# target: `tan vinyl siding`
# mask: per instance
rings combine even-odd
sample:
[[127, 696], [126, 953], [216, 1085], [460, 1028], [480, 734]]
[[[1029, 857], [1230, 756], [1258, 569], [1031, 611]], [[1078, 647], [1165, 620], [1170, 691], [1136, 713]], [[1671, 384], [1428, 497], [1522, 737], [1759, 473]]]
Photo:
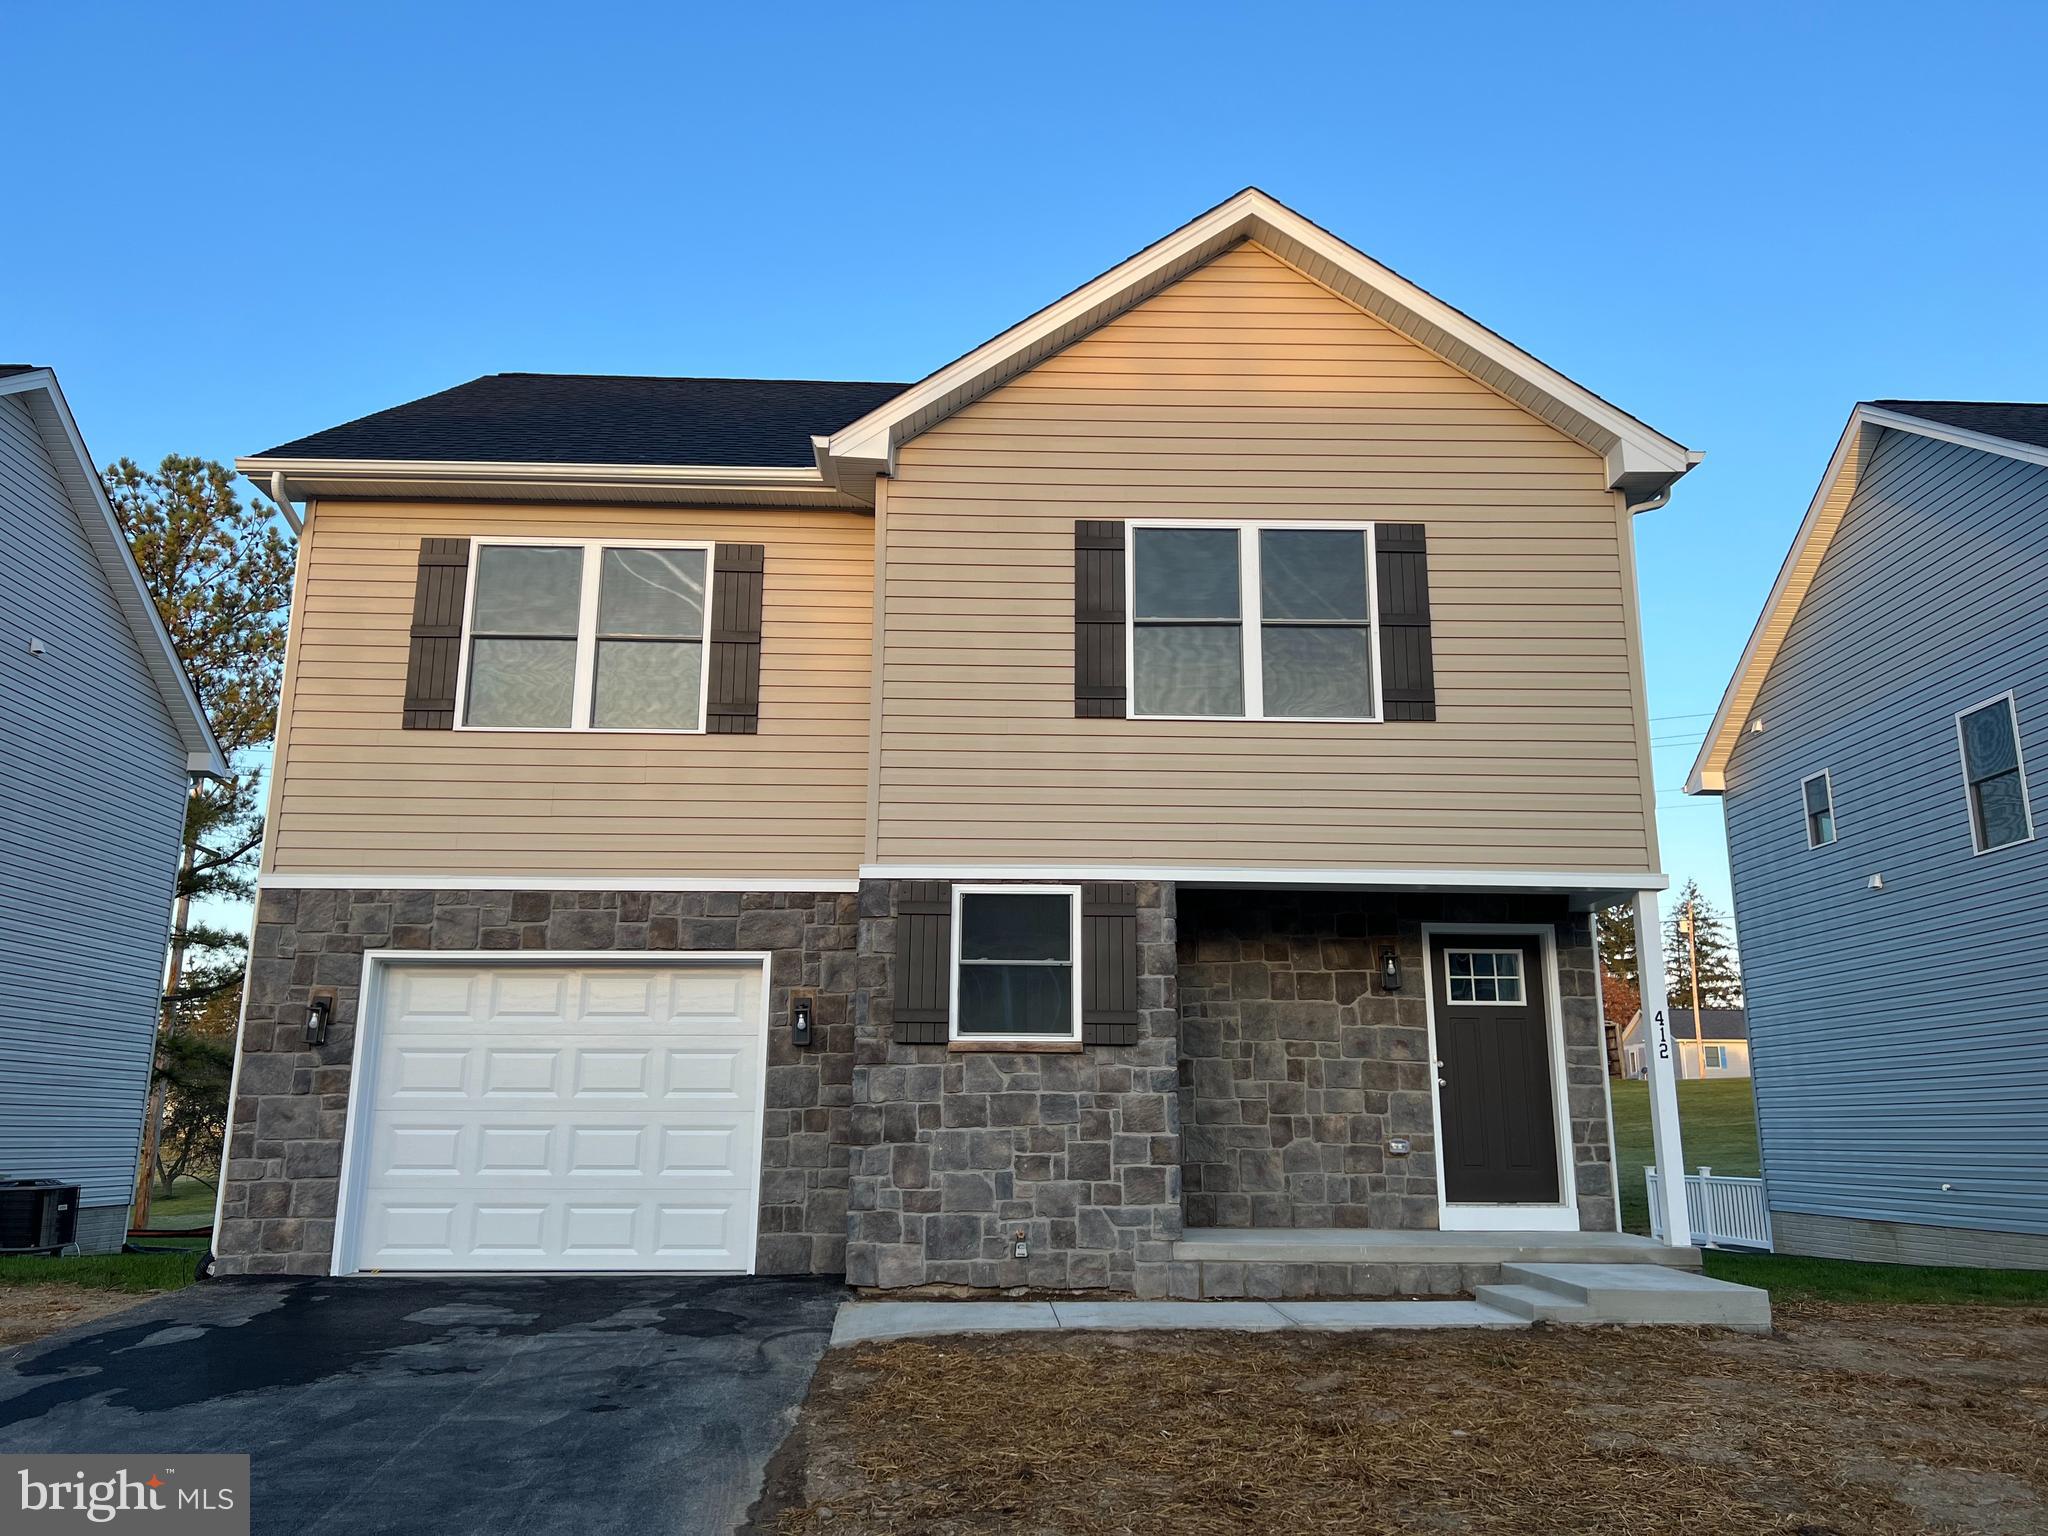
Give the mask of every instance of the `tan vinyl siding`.
[[[885, 506], [885, 618], [875, 848], [880, 861], [1078, 861], [1328, 867], [1640, 870], [1654, 865], [1627, 592], [1631, 555], [1598, 457], [1256, 247], [1241, 246], [902, 447]], [[1155, 722], [1073, 718], [1073, 525], [1075, 518], [1376, 519], [1427, 525], [1440, 720], [1432, 724], [1338, 725], [1247, 721]]]
[[[318, 505], [305, 542], [269, 867], [279, 873], [543, 874], [660, 877], [852, 878], [863, 854], [871, 656], [873, 521], [863, 514], [821, 511], [418, 505], [325, 501]], [[420, 538], [476, 536], [698, 539], [764, 544], [766, 558], [759, 735], [675, 735], [402, 731], [400, 718]]]

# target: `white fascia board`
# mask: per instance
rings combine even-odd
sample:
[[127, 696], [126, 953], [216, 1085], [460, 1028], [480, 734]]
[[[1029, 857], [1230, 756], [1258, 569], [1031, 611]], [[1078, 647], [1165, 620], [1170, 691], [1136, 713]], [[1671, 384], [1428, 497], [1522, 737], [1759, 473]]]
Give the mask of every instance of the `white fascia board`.
[[287, 459], [256, 456], [237, 458], [234, 468], [273, 495], [346, 494], [351, 486], [378, 486], [380, 495], [394, 487], [416, 487], [423, 494], [444, 493], [452, 489], [491, 490], [512, 495], [522, 488], [555, 492], [587, 490], [597, 495], [609, 490], [668, 493], [686, 500], [689, 492], [738, 492], [801, 503], [815, 501], [839, 507], [849, 501], [816, 466], [722, 466], [534, 463], [501, 461]]
[[232, 776], [196, 692], [152, 598], [53, 370], [42, 368], [0, 379], [0, 395], [22, 395], [70, 504], [104, 572], [187, 753], [187, 772], [223, 779]]
[[1608, 871], [1411, 869], [1020, 863], [1009, 864], [877, 863], [860, 866], [860, 878], [886, 880], [968, 880], [1163, 881], [1183, 884], [1287, 889], [1320, 887], [1460, 891], [1660, 891], [1669, 887], [1668, 876], [1650, 871]]
[[[1162, 273], [1175, 276], [1242, 239], [1297, 247], [1351, 278], [1418, 322], [1418, 329], [1434, 329], [1486, 363], [1524, 382], [1582, 424], [1577, 430], [1559, 425], [1606, 458], [1611, 486], [1628, 479], [1674, 481], [1699, 461], [1697, 456], [1254, 187], [1247, 189], [832, 434], [823, 452], [826, 459], [857, 460], [885, 471], [901, 443], [949, 413], [944, 403], [957, 394], [961, 405], [1037, 361], [1038, 352], [1071, 327], [1082, 327], [1065, 344], [1149, 297]], [[935, 408], [941, 412], [911, 431], [905, 426]]]
[[2048, 449], [1958, 428], [1866, 404], [1855, 406], [1800, 524], [1724, 693], [1683, 788], [1690, 795], [1717, 795], [1726, 792], [1726, 767], [1769, 671], [1856, 492], [1865, 463], [1880, 430], [1897, 430], [2029, 463], [2048, 465]]

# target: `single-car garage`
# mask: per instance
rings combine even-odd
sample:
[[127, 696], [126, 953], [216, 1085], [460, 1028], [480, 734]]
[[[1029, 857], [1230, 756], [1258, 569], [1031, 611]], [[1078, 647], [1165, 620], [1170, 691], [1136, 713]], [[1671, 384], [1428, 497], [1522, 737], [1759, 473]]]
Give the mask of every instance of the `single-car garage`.
[[372, 955], [367, 967], [342, 1167], [335, 1271], [751, 1271], [757, 1220], [765, 1041], [765, 957], [750, 956], [655, 964], [553, 956], [527, 961], [419, 955]]

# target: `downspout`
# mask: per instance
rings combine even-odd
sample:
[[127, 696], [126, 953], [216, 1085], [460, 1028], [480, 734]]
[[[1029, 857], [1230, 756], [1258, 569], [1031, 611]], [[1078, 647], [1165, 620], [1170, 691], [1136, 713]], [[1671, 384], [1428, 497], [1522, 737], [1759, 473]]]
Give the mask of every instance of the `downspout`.
[[287, 524], [296, 537], [302, 532], [302, 520], [296, 511], [288, 494], [284, 471], [273, 471], [268, 486], [250, 476], [251, 482], [264, 496], [275, 504]]

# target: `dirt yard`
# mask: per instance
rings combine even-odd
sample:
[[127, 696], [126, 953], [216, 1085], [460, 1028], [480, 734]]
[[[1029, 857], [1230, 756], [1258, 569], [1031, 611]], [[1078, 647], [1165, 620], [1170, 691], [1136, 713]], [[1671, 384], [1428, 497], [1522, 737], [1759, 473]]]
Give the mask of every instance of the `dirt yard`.
[[2048, 1309], [1880, 1306], [1781, 1306], [1776, 1337], [1673, 1330], [1559, 1330], [1421, 1335], [1017, 1335], [871, 1345], [826, 1356], [798, 1427], [773, 1464], [754, 1530], [779, 1536], [1020, 1533], [1408, 1533], [1875, 1536], [1944, 1531], [2026, 1536], [2048, 1530]]
[[148, 1298], [146, 1294], [109, 1290], [84, 1289], [67, 1285], [18, 1285], [0, 1287], [0, 1351], [135, 1305]]

